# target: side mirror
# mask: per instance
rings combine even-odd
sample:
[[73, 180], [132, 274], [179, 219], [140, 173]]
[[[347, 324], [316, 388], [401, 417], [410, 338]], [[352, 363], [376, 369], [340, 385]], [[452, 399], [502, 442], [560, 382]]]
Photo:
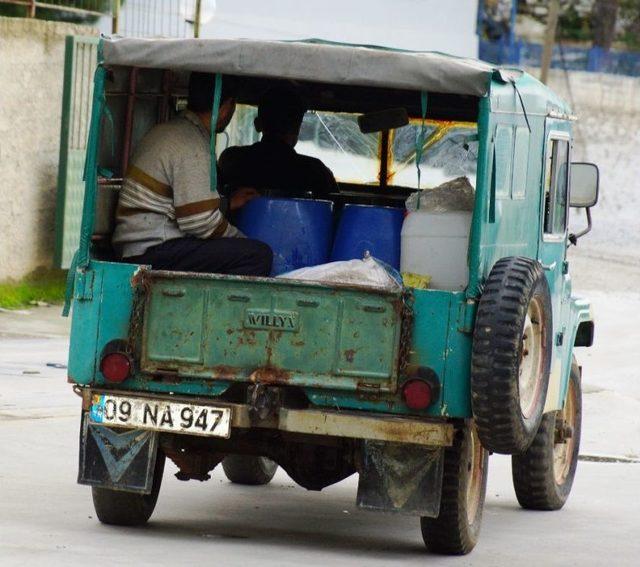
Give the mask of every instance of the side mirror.
[[573, 162], [571, 166], [570, 193], [570, 207], [586, 209], [587, 225], [586, 229], [579, 232], [569, 235], [569, 242], [576, 246], [578, 238], [590, 232], [592, 225], [592, 221], [590, 208], [597, 204], [599, 189], [599, 172], [598, 168], [595, 164], [582, 162]]
[[588, 208], [592, 207], [597, 203], [599, 188], [599, 171], [597, 166], [593, 163], [575, 162], [571, 164], [570, 195], [570, 206], [576, 208]]
[[393, 108], [380, 111], [372, 112], [358, 116], [358, 123], [361, 133], [365, 134], [383, 131], [402, 127], [410, 123], [406, 108]]

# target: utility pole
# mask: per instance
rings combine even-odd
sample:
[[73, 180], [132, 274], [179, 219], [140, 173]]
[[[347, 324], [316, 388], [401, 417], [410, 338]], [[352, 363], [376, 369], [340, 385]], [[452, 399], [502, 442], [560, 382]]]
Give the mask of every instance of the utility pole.
[[541, 65], [540, 79], [542, 83], [546, 84], [548, 80], [548, 75], [552, 59], [553, 49], [555, 42], [556, 33], [559, 13], [559, 0], [549, 0], [549, 5], [548, 18], [544, 41]]
[[112, 0], [112, 35], [116, 35], [118, 32], [119, 26], [120, 8], [121, 0]]
[[194, 27], [194, 38], [199, 38], [200, 34], [201, 18], [201, 0], [196, 0], [195, 4]]

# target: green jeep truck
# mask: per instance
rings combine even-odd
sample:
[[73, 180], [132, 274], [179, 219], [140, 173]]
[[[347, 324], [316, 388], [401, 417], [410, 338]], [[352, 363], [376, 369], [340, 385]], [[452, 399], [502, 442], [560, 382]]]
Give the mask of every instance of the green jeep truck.
[[[436, 553], [461, 554], [470, 552], [479, 538], [490, 452], [512, 454], [514, 486], [521, 506], [532, 509], [561, 509], [569, 494], [577, 465], [581, 414], [580, 371], [573, 348], [592, 346], [594, 325], [589, 303], [573, 295], [566, 249], [590, 228], [589, 208], [597, 201], [598, 171], [592, 164], [571, 163], [572, 117], [566, 104], [544, 85], [522, 71], [444, 55], [310, 41], [101, 39], [94, 83], [79, 244], [70, 274], [73, 312], [68, 379], [82, 399], [78, 482], [91, 486], [97, 517], [107, 524], [134, 525], [147, 522], [158, 499], [166, 457], [175, 463], [179, 480], [206, 480], [219, 463], [232, 483], [268, 484], [279, 465], [298, 485], [316, 491], [358, 473], [357, 506], [419, 516], [425, 547]], [[234, 75], [242, 85], [237, 113], [227, 133], [233, 143], [254, 142], [251, 120], [260, 91], [282, 80], [296, 81], [312, 109], [305, 120], [301, 151], [321, 156], [337, 176], [336, 211], [348, 202], [403, 207], [409, 194], [432, 187], [429, 176], [451, 179], [465, 174], [476, 189], [466, 253], [449, 259], [469, 271], [464, 290], [399, 287], [396, 291], [282, 279], [171, 272], [115, 261], [109, 245], [114, 201], [132, 149], [150, 127], [173, 116], [184, 100], [186, 79], [191, 70]], [[359, 115], [397, 115], [397, 108], [406, 110], [407, 124], [364, 134], [357, 125]], [[588, 227], [577, 235], [568, 232], [569, 206], [587, 209]]]

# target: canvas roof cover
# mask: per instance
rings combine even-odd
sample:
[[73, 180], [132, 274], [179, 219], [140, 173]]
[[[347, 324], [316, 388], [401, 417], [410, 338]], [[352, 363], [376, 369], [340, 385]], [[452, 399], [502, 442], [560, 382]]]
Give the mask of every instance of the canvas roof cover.
[[[105, 64], [153, 68], [213, 72], [243, 76], [255, 76], [359, 86], [380, 87], [482, 96], [487, 94], [491, 77], [499, 68], [477, 60], [459, 58], [435, 52], [412, 52], [377, 47], [330, 43], [315, 40], [301, 41], [234, 40], [222, 39], [158, 39], [113, 38], [103, 40]], [[506, 80], [505, 71], [500, 70], [500, 76]], [[517, 76], [518, 72], [508, 71], [511, 76]]]

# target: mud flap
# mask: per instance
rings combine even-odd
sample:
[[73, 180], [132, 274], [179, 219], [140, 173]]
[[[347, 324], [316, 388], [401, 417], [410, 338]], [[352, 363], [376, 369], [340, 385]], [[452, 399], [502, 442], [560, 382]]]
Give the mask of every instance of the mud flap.
[[437, 517], [439, 513], [442, 484], [444, 453], [444, 448], [431, 448], [420, 445], [391, 443], [368, 440], [364, 441], [357, 496], [357, 505], [361, 508], [389, 512], [396, 512], [416, 516]]
[[151, 494], [158, 447], [158, 433], [139, 429], [119, 429], [89, 423], [89, 412], [84, 412], [81, 423], [78, 483], [88, 485], [143, 494]]

